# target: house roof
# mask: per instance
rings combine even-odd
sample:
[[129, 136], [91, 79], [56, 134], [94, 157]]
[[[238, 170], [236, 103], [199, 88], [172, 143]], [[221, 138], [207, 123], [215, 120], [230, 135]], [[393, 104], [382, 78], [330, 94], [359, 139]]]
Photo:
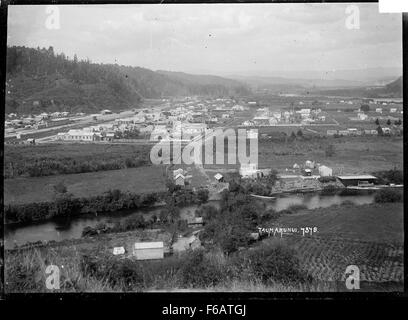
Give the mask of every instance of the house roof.
[[338, 176], [339, 179], [344, 180], [362, 179], [378, 179], [374, 176], [370, 175], [351, 175], [347, 176]]
[[183, 179], [185, 179], [185, 176], [182, 174], [181, 173], [177, 174], [174, 178], [176, 180], [181, 177]]
[[161, 240], [160, 242], [136, 242], [134, 245], [134, 249], [151, 249], [164, 248], [164, 244]]
[[218, 180], [224, 177], [219, 173], [218, 173], [213, 177]]

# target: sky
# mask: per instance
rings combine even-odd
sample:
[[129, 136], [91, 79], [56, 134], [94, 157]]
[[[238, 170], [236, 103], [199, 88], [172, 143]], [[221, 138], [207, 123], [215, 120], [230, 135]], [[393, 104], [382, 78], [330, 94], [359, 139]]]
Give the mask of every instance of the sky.
[[88, 58], [93, 62], [138, 66], [156, 70], [180, 71], [199, 74], [236, 75], [261, 75], [310, 74], [310, 70], [317, 71], [350, 70], [374, 68], [402, 68], [402, 27], [401, 14], [379, 14], [378, 3], [358, 4], [359, 18], [359, 28], [351, 29], [346, 27], [351, 15], [348, 3], [310, 4], [194, 4], [173, 5], [167, 4], [123, 5], [59, 5], [59, 29], [46, 28], [52, 15], [46, 6], [8, 6], [8, 45], [22, 45], [30, 47], [53, 47], [56, 52], [64, 52], [68, 57]]

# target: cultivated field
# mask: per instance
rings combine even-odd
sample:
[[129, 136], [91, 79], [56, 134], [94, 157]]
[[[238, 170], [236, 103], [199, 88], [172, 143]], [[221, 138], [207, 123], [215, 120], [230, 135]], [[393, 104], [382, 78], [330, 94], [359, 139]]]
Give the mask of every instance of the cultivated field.
[[318, 227], [318, 236], [333, 237], [339, 237], [362, 241], [396, 243], [403, 243], [403, 203], [376, 203], [374, 204], [360, 205], [358, 206], [345, 204], [340, 206], [332, 206], [328, 208], [322, 208], [311, 210], [305, 210], [295, 214], [281, 216], [275, 224], [286, 227]]
[[[305, 227], [317, 227], [318, 231], [315, 235], [284, 235], [281, 240], [296, 249], [302, 266], [315, 280], [338, 283], [344, 290], [345, 271], [348, 265], [357, 265], [360, 270], [360, 280], [368, 282], [362, 286], [362, 290], [381, 290], [385, 289], [402, 290], [403, 284], [403, 203], [386, 203], [355, 206], [351, 205], [333, 206], [328, 208], [302, 211], [296, 214], [282, 216], [273, 225], [277, 226], [298, 228]], [[270, 238], [264, 241], [272, 241]]]

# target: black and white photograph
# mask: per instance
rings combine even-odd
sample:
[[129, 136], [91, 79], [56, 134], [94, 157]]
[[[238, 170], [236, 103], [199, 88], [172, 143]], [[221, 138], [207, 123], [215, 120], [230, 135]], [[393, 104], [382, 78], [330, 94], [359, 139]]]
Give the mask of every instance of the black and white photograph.
[[[224, 293], [307, 293], [404, 292], [403, 57], [403, 13], [380, 12], [378, 2], [254, 3], [190, 3], [20, 4], [12, 2], [6, 5], [4, 73], [4, 111], [3, 182], [4, 234], [3, 243], [4, 293]], [[243, 316], [248, 310], [236, 306], [231, 312]], [[162, 314], [178, 314], [170, 307]], [[227, 310], [211, 309], [213, 316]]]

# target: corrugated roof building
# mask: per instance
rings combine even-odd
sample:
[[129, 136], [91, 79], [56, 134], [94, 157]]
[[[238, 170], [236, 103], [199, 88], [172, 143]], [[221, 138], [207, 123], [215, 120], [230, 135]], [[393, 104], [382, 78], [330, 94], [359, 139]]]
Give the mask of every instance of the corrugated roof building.
[[133, 250], [133, 254], [137, 260], [144, 260], [163, 259], [164, 257], [164, 244], [161, 240], [160, 242], [135, 242]]

